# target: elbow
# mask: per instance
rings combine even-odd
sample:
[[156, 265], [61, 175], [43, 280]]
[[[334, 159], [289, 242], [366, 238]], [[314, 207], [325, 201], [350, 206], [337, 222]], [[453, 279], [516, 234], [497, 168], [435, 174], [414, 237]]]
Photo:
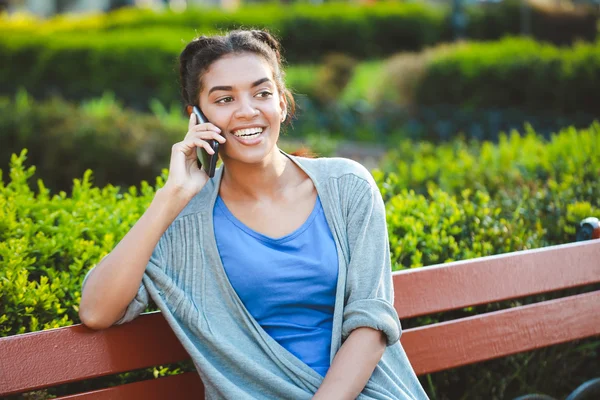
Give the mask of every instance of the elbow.
[[97, 314], [80, 305], [79, 313], [79, 317], [82, 324], [89, 328], [93, 330], [102, 330], [108, 328], [113, 325], [114, 322], [107, 321], [107, 318], [102, 318]]
[[79, 315], [82, 324], [89, 328], [93, 330], [102, 330], [107, 328], [111, 325], [109, 325], [103, 322], [99, 319], [84, 313], [80, 312]]

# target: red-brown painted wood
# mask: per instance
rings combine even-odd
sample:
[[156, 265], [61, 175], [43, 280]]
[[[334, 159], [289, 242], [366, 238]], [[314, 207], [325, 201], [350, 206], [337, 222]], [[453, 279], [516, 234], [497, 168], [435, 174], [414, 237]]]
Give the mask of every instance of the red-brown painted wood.
[[401, 342], [417, 374], [425, 374], [525, 351], [583, 338], [600, 335], [600, 290], [588, 293], [519, 307], [412, 329], [405, 331], [401, 338]]
[[139, 317], [130, 323], [100, 331], [94, 331], [80, 325], [3, 338], [0, 341], [0, 395], [7, 395], [65, 383], [153, 366], [167, 364], [184, 360], [189, 357], [160, 313], [152, 313]]
[[204, 387], [197, 373], [193, 372], [183, 374], [138, 382], [76, 395], [61, 397], [58, 400], [128, 400], [137, 399], [141, 400], [190, 399], [204, 399]]
[[600, 282], [600, 240], [588, 241], [511, 253], [456, 262], [423, 268], [393, 272], [395, 297], [394, 305], [401, 319], [514, 298]]

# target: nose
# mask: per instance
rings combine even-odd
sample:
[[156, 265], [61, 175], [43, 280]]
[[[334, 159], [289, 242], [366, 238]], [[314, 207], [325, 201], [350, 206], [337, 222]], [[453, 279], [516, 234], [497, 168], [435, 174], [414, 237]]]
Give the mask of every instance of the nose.
[[240, 99], [238, 102], [238, 107], [234, 113], [234, 117], [240, 119], [251, 119], [259, 115], [259, 110], [256, 108], [251, 99]]

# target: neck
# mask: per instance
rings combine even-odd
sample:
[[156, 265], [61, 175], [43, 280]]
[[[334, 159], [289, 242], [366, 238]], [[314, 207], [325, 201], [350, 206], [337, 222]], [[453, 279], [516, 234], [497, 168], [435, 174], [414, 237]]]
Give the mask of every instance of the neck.
[[254, 164], [249, 164], [230, 159], [224, 160], [224, 166], [223, 175], [221, 183], [221, 194], [224, 191], [227, 197], [237, 199], [258, 200], [266, 198], [276, 198], [287, 185], [289, 181], [288, 177], [291, 170], [290, 160], [276, 148], [261, 162]]

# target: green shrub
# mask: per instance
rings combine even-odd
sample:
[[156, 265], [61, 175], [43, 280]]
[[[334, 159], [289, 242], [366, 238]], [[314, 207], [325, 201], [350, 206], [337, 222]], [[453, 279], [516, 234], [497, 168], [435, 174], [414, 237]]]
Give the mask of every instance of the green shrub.
[[[598, 31], [597, 24], [600, 13], [592, 7], [578, 7], [558, 5], [551, 3], [532, 0], [526, 2], [530, 24], [530, 33], [535, 39], [561, 45], [568, 45], [580, 40], [594, 41]], [[470, 38], [475, 38], [479, 40], [490, 40], [497, 39], [506, 35], [515, 35], [522, 34], [523, 8], [523, 2], [519, 0], [505, 0], [499, 3], [485, 4], [479, 7], [467, 7], [466, 11], [468, 23], [466, 35]]]
[[[52, 195], [40, 179], [37, 183], [37, 190], [31, 190], [28, 183], [35, 171], [35, 167], [25, 167], [26, 150], [20, 156], [12, 155], [7, 183], [0, 179], [0, 321], [0, 336], [4, 336], [68, 325], [78, 321], [78, 308], [81, 282], [86, 272], [114, 247], [143, 213], [153, 197], [155, 189], [143, 181], [138, 189], [132, 187], [125, 193], [120, 193], [118, 188], [110, 185], [102, 189], [92, 186], [92, 171], [86, 171], [82, 179], [74, 179], [71, 194], [63, 192]], [[164, 182], [164, 176], [156, 179], [157, 188]]]
[[485, 190], [494, 195], [501, 191], [546, 182], [550, 179], [559, 182], [575, 180], [581, 183], [590, 183], [595, 181], [600, 171], [600, 154], [597, 150], [600, 140], [600, 123], [596, 122], [587, 129], [578, 130], [566, 128], [554, 134], [547, 140], [541, 137], [530, 127], [525, 127], [523, 134], [516, 131], [500, 134], [498, 143], [473, 140], [467, 142], [457, 139], [445, 145], [437, 146], [427, 142], [402, 141], [394, 148], [389, 150], [381, 164], [381, 171], [390, 173], [390, 180], [385, 190], [394, 193], [402, 188], [410, 188], [425, 194], [431, 185], [453, 194], [459, 195], [463, 189]]
[[426, 197], [411, 191], [404, 190], [396, 194], [387, 201], [386, 208], [392, 256], [393, 269], [412, 268], [521, 250], [543, 247], [543, 228], [538, 225], [528, 225], [524, 220], [517, 218], [508, 220], [501, 216], [502, 210], [493, 204], [488, 194], [480, 191], [473, 193], [466, 188], [458, 198], [438, 189], [431, 189]]
[[523, 111], [553, 114], [555, 118], [559, 115], [585, 113], [596, 115], [600, 105], [600, 41], [594, 44], [578, 44], [571, 48], [561, 48], [527, 39], [507, 38], [498, 42], [478, 43], [464, 43], [440, 46], [419, 55], [398, 56], [390, 60], [384, 82], [389, 82], [388, 89], [381, 92], [382, 99], [391, 97], [415, 107], [442, 105], [458, 105], [474, 109], [519, 109]]
[[[515, 131], [508, 135], [501, 134], [499, 143], [454, 140], [446, 145], [434, 146], [429, 143], [416, 143], [404, 141], [388, 153], [382, 162], [380, 170], [374, 172], [380, 184], [384, 198], [389, 199], [402, 190], [408, 188], [422, 195], [426, 195], [438, 189], [455, 196], [461, 196], [466, 189], [472, 192], [483, 191], [491, 196], [490, 207], [501, 210], [499, 216], [519, 225], [522, 221], [531, 232], [539, 233], [539, 228], [543, 229], [542, 246], [575, 241], [575, 226], [584, 217], [600, 214], [600, 185], [597, 180], [600, 175], [600, 154], [597, 150], [600, 143], [600, 123], [596, 122], [588, 129], [578, 130], [566, 128], [554, 135], [547, 141], [529, 128], [523, 136]], [[412, 257], [410, 252], [404, 257]]]
[[37, 166], [36, 178], [42, 178], [46, 185], [53, 190], [70, 190], [73, 177], [82, 175], [88, 169], [94, 170], [96, 184], [103, 186], [109, 183], [127, 186], [136, 184], [143, 180], [152, 180], [168, 165], [171, 146], [182, 139], [187, 129], [183, 116], [171, 123], [168, 118], [136, 113], [122, 108], [114, 99], [109, 96], [91, 101], [78, 107], [58, 99], [42, 102], [37, 102], [22, 92], [14, 99], [0, 98], [0, 164], [7, 165], [11, 155], [23, 148], [29, 148], [29, 159]]
[[88, 17], [77, 21], [63, 17], [52, 20], [21, 24], [4, 21], [0, 28], [0, 93], [13, 94], [19, 88], [24, 88], [37, 98], [58, 94], [67, 99], [76, 100], [102, 95], [106, 91], [111, 91], [127, 105], [139, 109], [148, 109], [148, 98], [156, 98], [164, 104], [179, 102], [177, 58], [186, 43], [195, 36], [240, 27], [267, 27], [281, 38], [286, 58], [289, 62], [315, 62], [329, 52], [345, 52], [360, 57], [375, 57], [402, 50], [416, 50], [436, 42], [443, 22], [443, 11], [419, 4], [387, 3], [368, 8], [349, 5], [326, 5], [318, 7], [300, 5], [287, 8], [274, 6], [249, 7], [233, 13], [214, 10], [193, 10], [182, 14], [127, 10], [113, 15]]
[[[76, 33], [133, 30], [149, 31], [159, 28], [226, 30], [245, 26], [268, 27], [281, 35], [290, 60], [309, 59], [331, 51], [347, 52], [357, 57], [388, 54], [400, 47], [407, 50], [416, 50], [426, 45], [450, 39], [449, 7], [444, 6], [389, 1], [366, 5], [360, 5], [348, 3], [327, 3], [319, 5], [297, 3], [282, 6], [275, 4], [247, 4], [235, 10], [226, 10], [215, 8], [189, 8], [183, 13], [168, 10], [156, 12], [148, 9], [126, 8], [111, 12], [75, 17], [71, 15], [59, 15], [48, 20], [38, 19], [32, 16], [2, 17], [0, 28], [11, 33], [36, 31], [45, 34]], [[591, 7], [570, 7], [533, 1], [528, 1], [531, 17], [533, 37], [559, 44], [572, 43], [575, 39], [592, 40], [596, 39], [598, 11]], [[474, 4], [466, 6], [468, 38], [484, 40], [497, 39], [505, 35], [521, 34], [521, 1], [509, 0], [493, 4]]]
[[[232, 12], [214, 9], [192, 9], [184, 13], [165, 12], [161, 13], [137, 9], [79, 18], [61, 16], [50, 20], [0, 18], [0, 93], [14, 94], [21, 86], [38, 98], [59, 94], [67, 99], [76, 100], [102, 95], [106, 91], [111, 91], [127, 105], [139, 109], [148, 109], [148, 98], [158, 98], [164, 105], [180, 101], [177, 80], [177, 58], [185, 43], [198, 34], [208, 34], [240, 27], [267, 28], [281, 38], [285, 58], [292, 63], [318, 63], [324, 55], [332, 52], [345, 53], [357, 59], [384, 57], [402, 51], [416, 51], [450, 39], [447, 8], [420, 3], [384, 2], [369, 6], [336, 3], [317, 6], [302, 4], [282, 7], [274, 5], [247, 6]], [[572, 42], [571, 32], [596, 30], [596, 22], [589, 12], [583, 18], [565, 19], [572, 22], [557, 24], [539, 23], [554, 35], [566, 36], [559, 43]], [[518, 34], [519, 30], [511, 29], [514, 14], [504, 13], [499, 18], [506, 22], [498, 32], [488, 33], [475, 28], [472, 39], [495, 39], [508, 34]], [[474, 7], [473, 25], [486, 28], [493, 25], [485, 19], [506, 7], [504, 3], [491, 7]], [[579, 35], [588, 40], [594, 40], [594, 35]]]
[[179, 103], [180, 98], [178, 80], [177, 58], [183, 47], [183, 42], [191, 40], [195, 34], [191, 31], [167, 32], [159, 30], [151, 32], [130, 32], [125, 33], [111, 32], [101, 34], [83, 33], [55, 36], [44, 36], [32, 34], [22, 34], [0, 37], [0, 93], [14, 93], [20, 88], [24, 88], [36, 98], [45, 98], [56, 95], [73, 100], [80, 100], [99, 96], [111, 90], [119, 99], [129, 106], [139, 109], [148, 109], [149, 99], [155, 98], [166, 104]]
[[439, 41], [445, 25], [445, 8], [416, 3], [384, 2], [369, 6], [363, 6], [347, 3], [323, 4], [318, 6], [307, 4], [280, 5], [272, 4], [248, 5], [233, 11], [210, 8], [190, 8], [185, 13], [164, 12], [136, 9], [125, 9], [107, 14], [86, 16], [78, 18], [60, 16], [46, 21], [3, 18], [0, 32], [34, 34], [46, 37], [53, 35], [60, 37], [75, 34], [102, 36], [108, 31], [138, 36], [140, 42], [153, 41], [156, 36], [145, 39], [145, 35], [136, 35], [136, 32], [150, 33], [154, 30], [158, 30], [176, 44], [181, 44], [178, 35], [168, 35], [169, 30], [193, 32], [213, 32], [245, 27], [268, 28], [281, 38], [286, 58], [290, 61], [311, 61], [329, 52], [345, 52], [358, 57], [370, 57], [384, 55], [401, 49], [416, 50]]

